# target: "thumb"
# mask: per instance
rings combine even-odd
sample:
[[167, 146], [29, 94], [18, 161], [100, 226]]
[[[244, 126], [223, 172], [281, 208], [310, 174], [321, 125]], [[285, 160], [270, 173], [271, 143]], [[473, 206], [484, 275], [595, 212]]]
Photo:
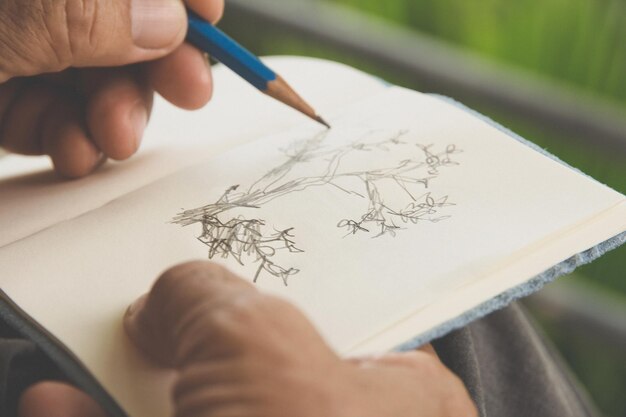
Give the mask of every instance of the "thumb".
[[116, 66], [159, 58], [172, 50], [184, 40], [186, 29], [186, 14], [183, 0], [5, 0], [0, 2], [0, 83], [15, 76], [26, 76], [59, 71], [71, 67]]
[[198, 261], [178, 265], [165, 272], [158, 278], [149, 294], [140, 298], [128, 309], [124, 318], [124, 326], [128, 336], [141, 351], [158, 364], [165, 367], [176, 367], [187, 361], [195, 358], [192, 354], [209, 353], [218, 348], [218, 339], [210, 346], [205, 346], [203, 352], [196, 351], [197, 343], [202, 341], [207, 334], [216, 335], [217, 325], [213, 320], [213, 314], [223, 306], [228, 304], [241, 295], [258, 292], [255, 287], [220, 266], [204, 261]]

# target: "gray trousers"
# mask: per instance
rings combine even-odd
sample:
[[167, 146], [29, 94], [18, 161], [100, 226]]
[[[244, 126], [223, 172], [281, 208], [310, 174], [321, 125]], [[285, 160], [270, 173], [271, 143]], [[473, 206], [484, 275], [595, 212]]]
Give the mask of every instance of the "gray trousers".
[[480, 412], [481, 417], [586, 417], [598, 415], [585, 393], [563, 364], [560, 357], [553, 349], [539, 334], [520, 305], [514, 304], [506, 308], [490, 315], [433, 343], [443, 362], [464, 381]]

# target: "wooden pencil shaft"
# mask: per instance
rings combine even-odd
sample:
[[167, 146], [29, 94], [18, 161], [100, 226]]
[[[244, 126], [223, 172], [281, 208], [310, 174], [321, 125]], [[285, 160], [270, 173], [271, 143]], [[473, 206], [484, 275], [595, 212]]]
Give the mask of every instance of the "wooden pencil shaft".
[[258, 89], [263, 91], [267, 89], [268, 82], [275, 80], [276, 76], [275, 72], [265, 65], [262, 61], [223, 32], [197, 15], [193, 11], [188, 12], [189, 25], [187, 37], [188, 41], [200, 49], [208, 53], [214, 58], [228, 67]]
[[188, 41], [228, 67], [258, 89], [272, 97], [297, 110], [325, 126], [330, 127], [325, 121], [316, 114], [315, 110], [298, 95], [287, 83], [257, 57], [220, 30], [200, 17], [192, 11], [188, 10], [189, 27], [187, 37]]
[[264, 94], [266, 94], [297, 110], [312, 119], [329, 127], [327, 123], [320, 119], [315, 110], [295, 92], [285, 80], [281, 77], [277, 75], [277, 79], [268, 83], [268, 87]]

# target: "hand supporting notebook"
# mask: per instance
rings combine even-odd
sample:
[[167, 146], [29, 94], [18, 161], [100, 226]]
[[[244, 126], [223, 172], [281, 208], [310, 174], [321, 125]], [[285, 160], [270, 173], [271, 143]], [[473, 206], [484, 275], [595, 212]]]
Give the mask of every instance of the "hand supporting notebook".
[[[430, 345], [415, 351], [361, 359], [342, 359], [331, 350], [311, 324], [300, 311], [282, 299], [261, 293], [254, 286], [223, 268], [207, 262], [193, 262], [170, 269], [161, 276], [148, 296], [142, 298], [129, 309], [125, 322], [127, 331], [138, 347], [161, 366], [178, 370], [173, 395], [176, 416], [232, 416], [289, 417], [293, 416], [362, 417], [471, 417], [477, 415], [476, 409], [461, 381], [444, 366]], [[27, 392], [21, 402], [21, 417], [54, 417], [57, 410], [67, 416], [82, 415], [105, 417], [105, 413], [83, 394], [71, 387], [44, 382]]]

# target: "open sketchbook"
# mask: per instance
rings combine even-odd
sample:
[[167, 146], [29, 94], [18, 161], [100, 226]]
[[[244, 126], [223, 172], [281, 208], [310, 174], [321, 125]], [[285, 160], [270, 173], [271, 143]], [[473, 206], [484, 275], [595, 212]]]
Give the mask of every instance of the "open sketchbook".
[[[158, 274], [171, 265], [194, 258], [211, 258], [254, 282], [261, 288], [291, 300], [307, 314], [332, 346], [345, 355], [420, 345], [539, 287], [542, 283], [624, 241], [626, 226], [626, 198], [534, 148], [468, 110], [448, 100], [385, 85], [348, 67], [315, 60], [277, 57], [270, 62], [328, 118], [334, 129], [327, 131], [257, 93], [223, 69], [216, 70], [217, 97], [207, 109], [193, 113], [181, 112], [159, 101], [145, 141], [144, 155], [126, 164], [112, 164], [89, 179], [61, 184], [41, 170], [42, 162], [13, 157], [0, 162], [1, 287], [11, 301], [3, 300], [3, 317], [39, 341], [84, 388], [104, 402], [114, 416], [166, 417], [171, 411], [167, 392], [172, 376], [142, 359], [123, 335], [121, 320], [127, 305], [148, 290]], [[36, 323], [21, 321], [18, 306]]]

